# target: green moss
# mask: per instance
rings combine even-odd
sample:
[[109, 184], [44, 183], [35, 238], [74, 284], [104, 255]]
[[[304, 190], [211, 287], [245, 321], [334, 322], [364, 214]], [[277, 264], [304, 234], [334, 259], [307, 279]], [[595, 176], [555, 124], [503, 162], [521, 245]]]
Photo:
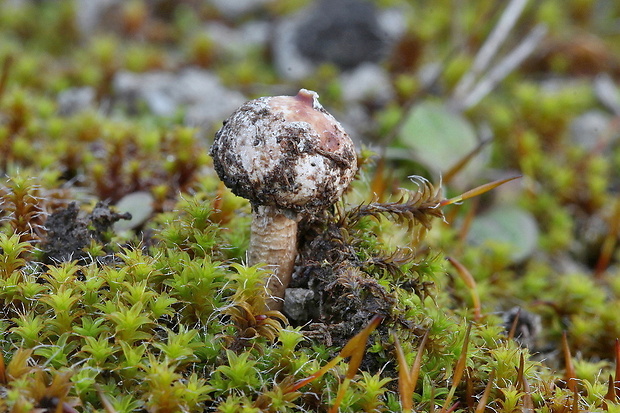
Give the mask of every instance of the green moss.
[[[487, 98], [465, 114], [476, 125], [488, 124], [494, 135], [491, 164], [480, 177], [515, 171], [524, 174], [520, 189], [483, 197], [479, 203], [441, 208], [438, 184], [421, 193], [405, 177], [422, 168], [413, 161], [384, 160], [365, 165], [346, 200], [314, 221], [301, 223], [299, 275], [311, 274], [322, 312], [311, 324], [292, 327], [280, 313], [265, 313], [263, 284], [269, 269], [244, 266], [249, 240], [251, 206], [222, 187], [212, 169], [203, 132], [181, 125], [181, 116], [157, 119], [144, 106], [131, 114], [114, 101], [112, 83], [117, 71], [177, 70], [195, 64], [214, 71], [227, 86], [250, 96], [274, 85], [290, 88], [277, 75], [265, 49], [247, 50], [243, 56], [226, 56], [200, 28], [218, 18], [233, 28], [246, 22], [215, 15], [215, 8], [176, 4], [168, 21], [139, 0], [123, 6], [117, 23], [125, 36], [106, 29], [86, 39], [76, 31], [76, 2], [27, 2], [20, 6], [0, 0], [0, 171], [0, 297], [3, 365], [0, 362], [0, 411], [24, 412], [44, 408], [57, 410], [61, 401], [82, 411], [327, 411], [341, 392], [340, 411], [401, 411], [399, 369], [413, 367], [424, 336], [428, 334], [411, 394], [415, 411], [447, 410], [458, 400], [461, 411], [475, 411], [486, 387], [491, 384], [485, 408], [500, 412], [523, 411], [530, 405], [538, 412], [620, 410], [617, 400], [608, 400], [608, 379], [615, 374], [614, 344], [620, 333], [617, 320], [620, 293], [617, 246], [612, 246], [608, 268], [592, 268], [603, 252], [604, 239], [613, 240], [619, 151], [616, 144], [591, 150], [572, 145], [568, 129], [575, 117], [598, 107], [589, 79], [566, 82], [554, 91], [539, 78], [560, 79], [575, 75], [574, 60], [566, 46], [534, 60], [512, 74]], [[492, 2], [462, 4], [459, 14], [441, 4], [379, 1], [380, 7], [401, 6], [413, 35], [426, 43], [417, 53], [421, 66], [451, 56], [433, 93], [441, 101], [466, 72], [498, 16]], [[542, 234], [535, 252], [518, 263], [511, 260], [509, 246], [495, 243], [476, 247], [465, 242], [470, 220], [500, 199], [532, 213]], [[549, 24], [551, 48], [568, 33], [589, 32], [601, 39], [601, 58], [614, 55], [614, 37], [596, 24], [591, 0], [549, 1], [527, 10], [515, 32], [526, 33], [533, 21]], [[368, 101], [369, 135], [381, 140], [397, 128], [415, 94], [426, 95], [415, 73], [395, 73], [386, 65], [397, 98], [383, 106]], [[99, 199], [113, 203], [138, 190], [153, 195], [153, 212], [145, 224], [119, 236], [110, 226], [84, 221]], [[359, 371], [348, 372], [359, 352], [300, 389], [290, 390], [298, 380], [315, 376], [375, 314], [385, 317], [370, 339]], [[50, 215], [64, 211], [75, 201], [77, 216], [63, 228], [83, 228], [81, 233], [68, 231], [64, 241], [84, 236], [80, 249], [63, 261], [49, 259]], [[541, 316], [542, 332], [532, 339], [534, 349], [521, 348], [510, 336], [500, 312], [516, 305]], [[319, 91], [324, 106], [347, 114], [337, 67], [324, 65], [298, 85]], [[96, 107], [61, 115], [56, 97], [69, 87], [93, 87]], [[558, 356], [564, 331], [573, 354], [577, 393], [562, 387], [565, 360]], [[262, 11], [276, 17], [298, 10], [306, 1], [276, 1]], [[477, 185], [470, 178], [449, 178], [445, 193], [457, 194]], [[458, 259], [472, 275], [467, 281], [443, 259], [448, 256]], [[395, 341], [400, 341], [407, 366], [398, 365]], [[587, 230], [595, 221], [608, 224], [592, 237]], [[474, 312], [474, 292], [481, 302], [481, 314]], [[413, 192], [401, 199], [400, 186]], [[457, 45], [459, 57], [449, 54]]]

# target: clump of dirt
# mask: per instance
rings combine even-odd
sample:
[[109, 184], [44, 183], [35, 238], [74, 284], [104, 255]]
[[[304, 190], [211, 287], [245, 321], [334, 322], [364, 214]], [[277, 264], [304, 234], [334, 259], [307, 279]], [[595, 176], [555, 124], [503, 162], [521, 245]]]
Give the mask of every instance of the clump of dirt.
[[[363, 263], [359, 260], [349, 242], [345, 241], [345, 231], [333, 221], [326, 226], [301, 226], [304, 236], [300, 243], [299, 257], [291, 286], [294, 293], [289, 296], [288, 290], [284, 306], [284, 311], [293, 325], [303, 325], [310, 322], [309, 326], [319, 332], [315, 337], [326, 344], [342, 348], [350, 338], [366, 326], [376, 314], [391, 319], [396, 302], [395, 297], [391, 294], [372, 277], [362, 270]], [[301, 290], [304, 294], [296, 294]]]
[[45, 223], [47, 234], [41, 246], [44, 253], [44, 263], [49, 264], [56, 264], [68, 261], [77, 260], [82, 262], [88, 259], [88, 255], [84, 250], [93, 240], [100, 244], [107, 245], [114, 223], [120, 220], [131, 220], [131, 214], [127, 213], [122, 214], [112, 211], [107, 203], [98, 202], [90, 214], [82, 214], [75, 201], [68, 206], [53, 213], [48, 217]]

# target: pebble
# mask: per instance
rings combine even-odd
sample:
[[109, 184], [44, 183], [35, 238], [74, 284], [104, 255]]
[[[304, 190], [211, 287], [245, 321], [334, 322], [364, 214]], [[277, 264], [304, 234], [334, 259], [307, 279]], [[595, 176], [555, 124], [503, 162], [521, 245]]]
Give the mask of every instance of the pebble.
[[611, 129], [612, 116], [607, 113], [600, 110], [590, 110], [575, 118], [570, 122], [569, 131], [570, 140], [575, 144], [587, 150], [593, 150], [600, 147], [608, 145], [611, 140], [617, 140], [620, 136], [618, 129], [612, 134]]
[[156, 116], [173, 116], [181, 107], [186, 110], [185, 123], [192, 126], [200, 126], [208, 129], [224, 119], [235, 109], [248, 99], [240, 93], [229, 89], [223, 86], [216, 75], [206, 70], [187, 68], [178, 73], [161, 72], [161, 71], [145, 73], [119, 72], [116, 76], [113, 83], [116, 97], [127, 104], [129, 108], [136, 107], [141, 100]]
[[248, 22], [238, 27], [233, 28], [220, 22], [210, 22], [205, 27], [205, 31], [217, 46], [217, 50], [222, 50], [227, 57], [235, 59], [244, 59], [250, 51], [262, 48], [267, 49], [270, 36], [271, 26], [268, 22], [258, 20]]
[[620, 90], [612, 77], [607, 74], [599, 74], [594, 81], [594, 91], [600, 102], [604, 104], [608, 108], [616, 115], [620, 115]]
[[95, 99], [96, 93], [93, 87], [76, 87], [74, 88], [66, 89], [59, 94], [58, 99], [58, 111], [61, 116], [69, 116], [85, 110], [95, 108]]
[[123, 2], [122, 0], [76, 0], [76, 23], [82, 35], [88, 35], [97, 29], [104, 27], [109, 29], [108, 24], [115, 20], [115, 19], [110, 16], [117, 14]]
[[283, 310], [287, 317], [300, 323], [306, 322], [310, 317], [310, 313], [309, 308], [312, 304], [314, 299], [314, 293], [312, 290], [303, 288], [288, 288], [286, 291], [284, 301]]
[[275, 29], [273, 45], [274, 62], [280, 75], [290, 80], [298, 80], [308, 76], [322, 63], [331, 63], [346, 71], [351, 70], [365, 63], [376, 63], [388, 56], [392, 45], [404, 32], [406, 25], [402, 14], [395, 9], [379, 10], [371, 2], [362, 0], [319, 0], [309, 7], [281, 20]]
[[503, 313], [504, 327], [508, 333], [515, 326], [514, 337], [515, 341], [523, 347], [534, 349], [538, 338], [542, 330], [542, 326], [541, 317], [520, 307], [514, 307]]
[[321, 0], [308, 10], [306, 17], [296, 29], [294, 39], [296, 46], [300, 52], [314, 63], [318, 64], [327, 62], [332, 63], [343, 69], [351, 69], [365, 62], [377, 62], [382, 58], [385, 52], [386, 36], [379, 24], [377, 8], [370, 2], [357, 0]]
[[261, 9], [264, 6], [273, 1], [274, 0], [211, 0], [207, 1], [212, 5], [221, 13], [226, 17], [230, 19], [237, 19], [243, 17], [243, 16]]
[[342, 96], [345, 101], [350, 102], [372, 101], [378, 104], [385, 104], [394, 98], [394, 91], [387, 71], [379, 65], [374, 63], [363, 63], [352, 71], [343, 73], [341, 80]]

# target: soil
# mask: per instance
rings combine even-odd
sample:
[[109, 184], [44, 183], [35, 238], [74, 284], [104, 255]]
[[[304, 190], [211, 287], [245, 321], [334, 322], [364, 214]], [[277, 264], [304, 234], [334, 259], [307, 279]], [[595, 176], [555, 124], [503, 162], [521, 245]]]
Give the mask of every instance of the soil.
[[291, 287], [310, 290], [314, 294], [308, 294], [312, 298], [303, 303], [307, 313], [296, 320], [289, 320], [292, 324], [303, 325], [309, 322], [308, 328], [321, 333], [313, 335], [325, 344], [342, 348], [350, 338], [365, 327], [376, 314], [391, 319], [396, 302], [395, 298], [373, 278], [362, 271], [363, 263], [359, 260], [350, 244], [345, 242], [343, 229], [333, 222], [323, 227], [302, 224], [300, 233], [305, 234], [300, 246], [299, 256]]
[[90, 258], [84, 250], [93, 240], [105, 246], [109, 241], [109, 235], [115, 222], [122, 220], [131, 220], [131, 214], [127, 213], [122, 214], [112, 211], [107, 203], [98, 202], [90, 214], [81, 213], [75, 201], [66, 207], [51, 214], [45, 224], [47, 234], [41, 248], [44, 252], [44, 262], [49, 265], [73, 260], [84, 261]]

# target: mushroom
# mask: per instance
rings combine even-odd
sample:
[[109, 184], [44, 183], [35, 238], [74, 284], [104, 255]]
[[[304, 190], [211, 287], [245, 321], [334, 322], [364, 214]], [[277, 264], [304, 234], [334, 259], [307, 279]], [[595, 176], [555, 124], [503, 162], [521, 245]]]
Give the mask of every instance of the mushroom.
[[232, 114], [217, 133], [210, 151], [218, 176], [233, 193], [249, 200], [252, 207], [251, 237], [248, 258], [248, 265], [264, 263], [273, 269], [273, 275], [267, 282], [267, 288], [270, 293], [267, 303], [268, 310], [281, 310], [285, 290], [290, 282], [297, 254], [297, 226], [302, 215], [315, 213], [330, 206], [340, 197], [352, 180], [357, 170], [357, 162], [354, 144], [337, 120], [322, 107], [315, 92], [301, 89], [296, 96], [263, 97], [245, 103]]

